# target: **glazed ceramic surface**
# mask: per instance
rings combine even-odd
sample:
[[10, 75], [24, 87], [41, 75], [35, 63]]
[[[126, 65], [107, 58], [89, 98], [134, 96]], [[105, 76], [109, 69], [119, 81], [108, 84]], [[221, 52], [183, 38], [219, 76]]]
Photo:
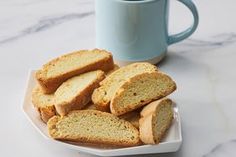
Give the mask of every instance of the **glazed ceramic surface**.
[[186, 30], [178, 34], [172, 35], [168, 35], [169, 7], [169, 0], [141, 0], [137, 1], [113, 0], [95, 0], [96, 22], [96, 47], [104, 49], [111, 51], [117, 61], [129, 62], [142, 61], [147, 61], [155, 64], [162, 59], [165, 54], [167, 50], [168, 45], [178, 42], [186, 38], [192, 34], [197, 27], [198, 23], [198, 14], [195, 4], [190, 0], [178, 0], [183, 4], [191, 11], [194, 18], [193, 25]]

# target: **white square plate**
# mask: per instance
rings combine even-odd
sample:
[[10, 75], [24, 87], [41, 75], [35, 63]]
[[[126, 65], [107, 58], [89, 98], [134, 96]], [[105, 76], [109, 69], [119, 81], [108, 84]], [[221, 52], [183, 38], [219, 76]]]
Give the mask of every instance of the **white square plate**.
[[48, 134], [46, 124], [42, 122], [38, 113], [34, 108], [31, 102], [31, 94], [32, 90], [36, 84], [36, 79], [35, 81], [34, 75], [35, 71], [30, 71], [29, 74], [25, 95], [23, 103], [23, 110], [25, 114], [33, 126], [37, 129], [39, 133], [47, 139], [52, 140], [61, 144], [69, 148], [76, 150], [80, 152], [92, 154], [102, 156], [121, 156], [125, 155], [146, 154], [153, 154], [158, 153], [173, 152], [177, 151], [180, 147], [182, 142], [181, 127], [180, 118], [178, 110], [178, 109], [175, 103], [174, 107], [174, 119], [170, 129], [169, 129], [167, 134], [165, 138], [164, 138], [162, 142], [156, 145], [145, 145], [132, 147], [122, 148], [101, 148], [90, 146], [85, 146], [74, 143], [59, 141], [51, 139]]

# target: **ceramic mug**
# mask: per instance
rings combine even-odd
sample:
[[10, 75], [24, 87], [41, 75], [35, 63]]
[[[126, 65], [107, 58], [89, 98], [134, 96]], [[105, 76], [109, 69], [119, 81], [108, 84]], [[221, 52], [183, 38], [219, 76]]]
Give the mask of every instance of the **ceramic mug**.
[[134, 62], [141, 61], [147, 61], [154, 64], [158, 62], [165, 56], [167, 49], [168, 45], [170, 45], [180, 41], [190, 36], [196, 29], [198, 25], [198, 14], [195, 4], [190, 0], [177, 0], [182, 3], [191, 11], [194, 20], [192, 26], [180, 33], [173, 35], [168, 34], [169, 1], [170, 0], [96, 0], [95, 4], [96, 16], [96, 47], [110, 51], [113, 55], [115, 60], [122, 65], [127, 64]]

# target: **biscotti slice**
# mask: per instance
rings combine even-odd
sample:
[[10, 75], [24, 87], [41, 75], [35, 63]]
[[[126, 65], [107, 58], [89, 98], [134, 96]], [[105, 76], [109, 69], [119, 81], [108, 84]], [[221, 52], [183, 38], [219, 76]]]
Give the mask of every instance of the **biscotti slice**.
[[141, 63], [135, 63], [122, 67], [111, 74], [103, 80], [100, 84], [101, 86], [95, 90], [92, 96], [92, 100], [98, 109], [102, 111], [109, 111], [109, 104], [112, 98], [115, 94], [115, 93], [120, 86], [129, 79], [134, 76], [140, 74], [147, 72], [153, 72], [158, 71], [157, 67], [149, 63], [143, 62], [139, 62]]
[[137, 129], [133, 125], [126, 121], [120, 119], [112, 114], [95, 110], [80, 110], [76, 111], [71, 111], [68, 115], [63, 117], [57, 116], [52, 117], [47, 123], [48, 127], [49, 134], [52, 138], [62, 140], [72, 141], [84, 143], [101, 144], [119, 146], [133, 146], [138, 145], [140, 141], [139, 138], [139, 133]]
[[56, 111], [54, 105], [54, 95], [52, 94], [44, 94], [40, 87], [38, 85], [33, 89], [32, 94], [32, 102], [34, 106], [39, 112], [41, 119], [45, 122], [49, 121], [47, 120], [49, 119], [55, 115], [56, 115]]
[[173, 119], [173, 115], [172, 102], [170, 99], [166, 98], [160, 100], [158, 100], [151, 103], [144, 107], [141, 113], [142, 118], [140, 119], [139, 124], [140, 138], [143, 143], [148, 144], [156, 144], [160, 143], [162, 139], [171, 125]]
[[83, 50], [70, 53], [57, 58], [51, 61], [44, 65], [43, 65], [42, 69], [38, 70], [36, 74], [36, 78], [40, 85], [43, 90], [43, 92], [48, 94], [51, 93], [55, 92], [58, 87], [65, 81], [70, 78], [86, 72], [97, 70], [101, 70], [106, 72], [113, 69], [114, 64], [113, 61], [112, 55], [108, 52], [104, 50], [95, 49], [93, 50]]
[[135, 128], [139, 129], [139, 122], [140, 116], [140, 112], [135, 110], [136, 111], [129, 112], [118, 117], [125, 120], [131, 123]]
[[105, 76], [104, 72], [100, 70], [96, 70], [98, 71], [94, 71], [82, 74], [69, 79], [62, 84], [56, 91], [55, 93], [55, 97], [54, 101], [56, 110], [58, 114], [62, 116], [66, 115], [69, 111], [78, 109], [82, 109], [85, 105], [91, 101], [91, 97], [93, 90], [99, 86], [99, 82], [103, 80]]
[[135, 76], [131, 78], [122, 85], [111, 100], [110, 108], [111, 112], [112, 113], [116, 115], [121, 115], [136, 109], [154, 100], [156, 100], [166, 96], [173, 92], [176, 88], [176, 85], [174, 81], [167, 75], [163, 73], [159, 72], [154, 72], [150, 73], [143, 73]]

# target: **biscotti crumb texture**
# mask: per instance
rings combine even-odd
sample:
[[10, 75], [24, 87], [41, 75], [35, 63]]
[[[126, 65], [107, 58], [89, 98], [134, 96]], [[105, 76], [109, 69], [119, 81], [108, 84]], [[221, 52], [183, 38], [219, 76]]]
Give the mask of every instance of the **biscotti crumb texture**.
[[173, 114], [172, 102], [171, 100], [167, 98], [163, 98], [163, 99], [155, 101], [145, 106], [141, 112], [141, 117], [143, 117], [139, 120], [139, 124], [140, 138], [144, 144], [156, 144], [160, 143], [163, 138], [171, 125], [173, 118]]
[[69, 79], [66, 81], [57, 89], [55, 93], [55, 97], [54, 101], [56, 110], [58, 114], [62, 116], [66, 115], [69, 111], [78, 109], [82, 109], [85, 105], [91, 101], [91, 97], [93, 90], [99, 86], [99, 82], [103, 80], [105, 77], [104, 71], [98, 70], [82, 74]]
[[115, 94], [111, 101], [110, 108], [112, 114], [117, 115], [121, 115], [136, 109], [154, 100], [156, 100], [166, 96], [173, 92], [176, 88], [176, 85], [174, 81], [167, 75], [161, 72], [154, 72], [150, 73], [143, 73], [139, 75], [134, 76], [124, 83], [120, 87]]
[[109, 113], [93, 110], [81, 110], [79, 111], [74, 111], [70, 112], [67, 116], [62, 117], [56, 116], [52, 117], [48, 122], [48, 128], [49, 134], [52, 138], [62, 140], [66, 140], [80, 142], [90, 143], [103, 144], [119, 146], [134, 146], [140, 144], [139, 135], [138, 130], [134, 127], [129, 122], [122, 120], [115, 116]]

